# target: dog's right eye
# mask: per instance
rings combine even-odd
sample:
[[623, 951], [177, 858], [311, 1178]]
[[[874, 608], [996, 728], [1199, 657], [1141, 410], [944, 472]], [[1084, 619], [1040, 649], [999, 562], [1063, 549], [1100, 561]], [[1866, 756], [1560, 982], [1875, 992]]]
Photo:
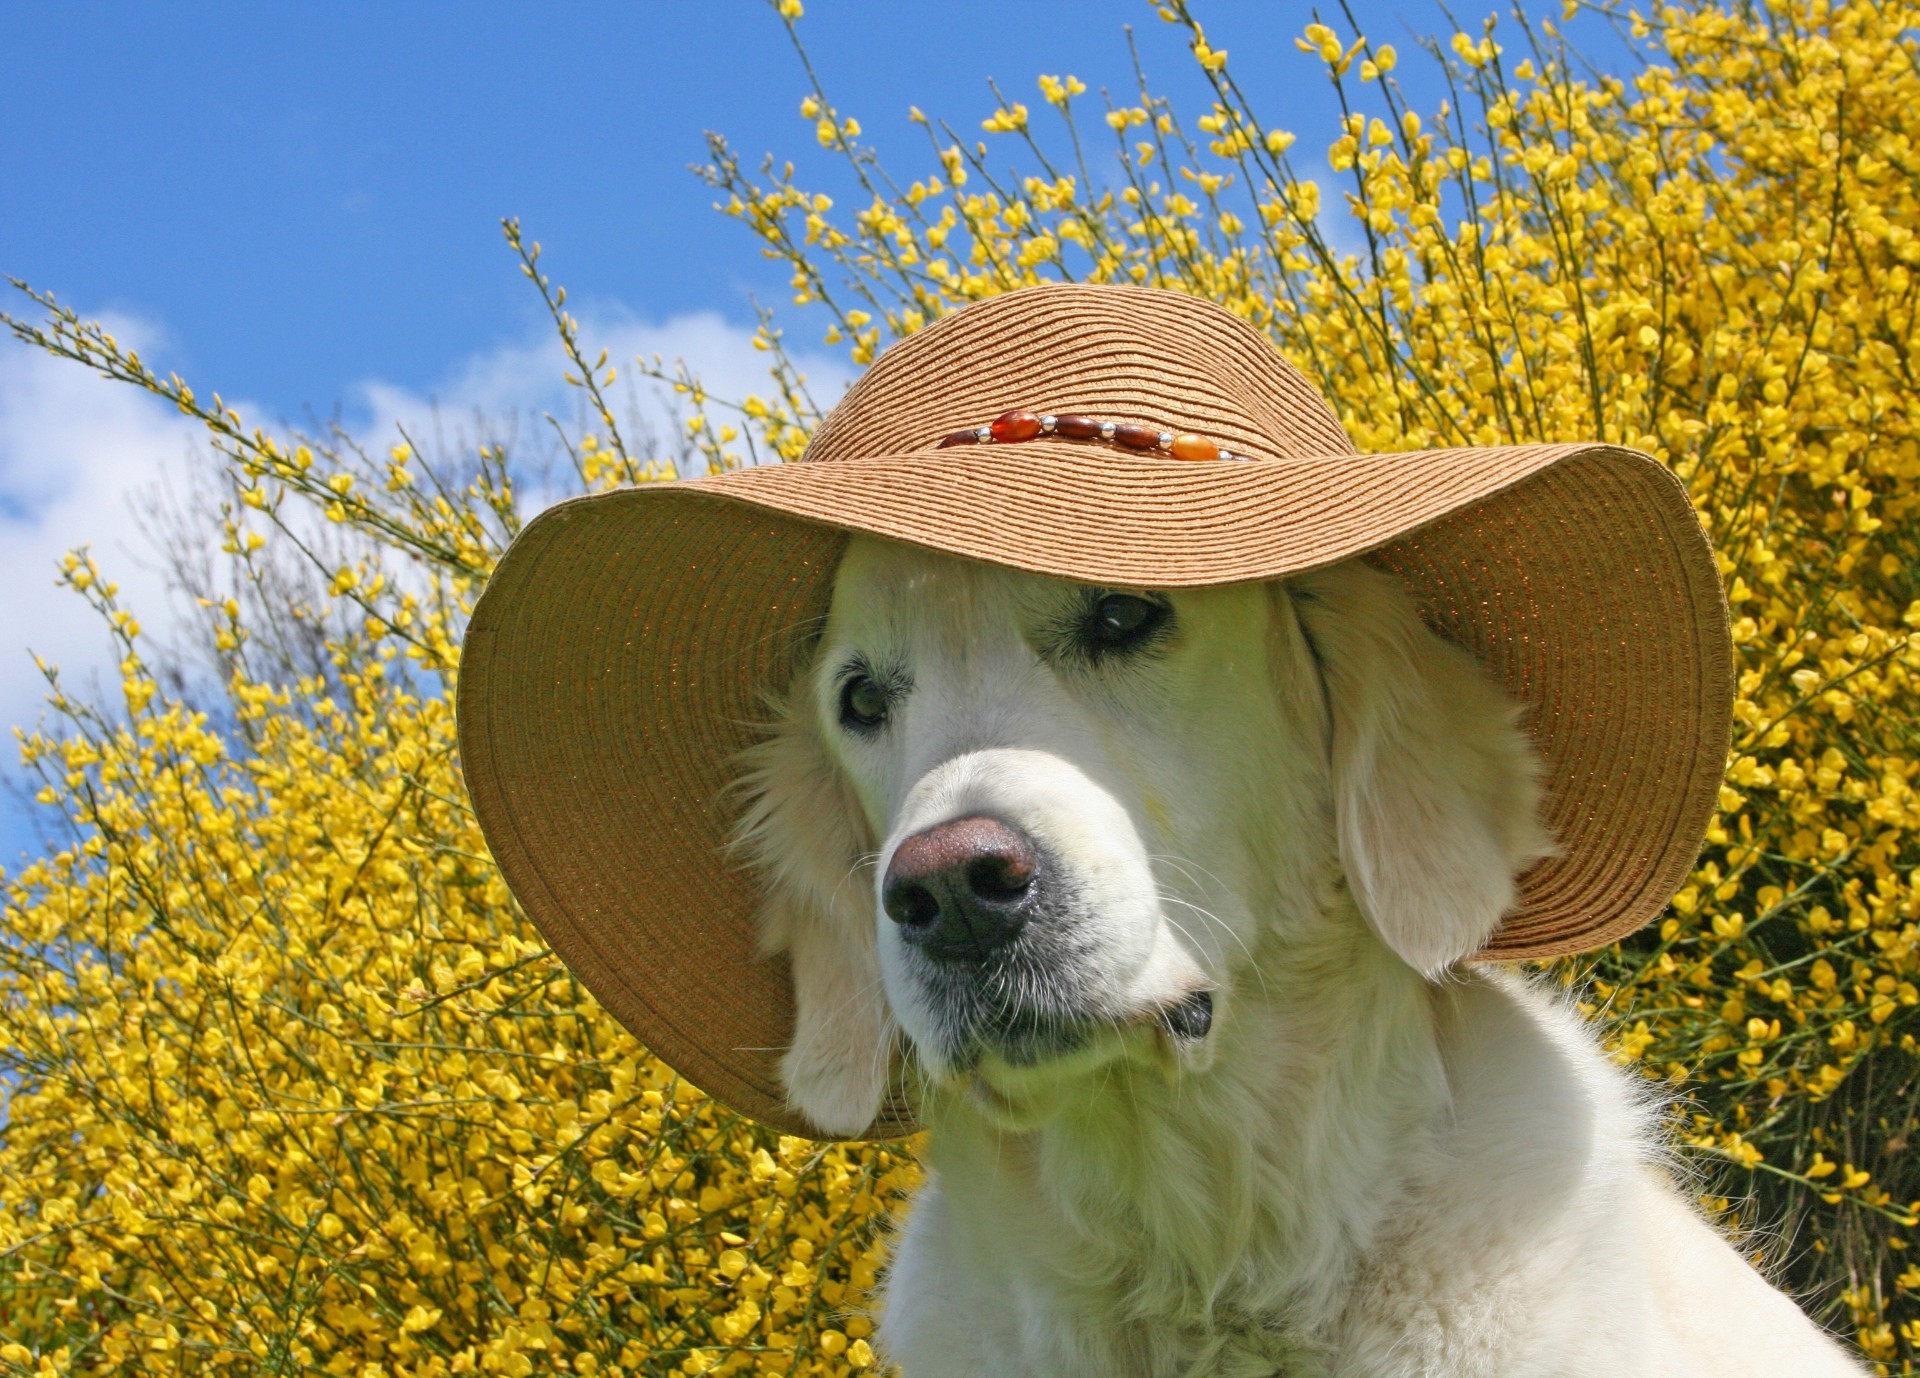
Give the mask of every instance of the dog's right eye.
[[1129, 652], [1147, 647], [1159, 639], [1171, 618], [1171, 608], [1165, 598], [1114, 592], [1092, 591], [1092, 595], [1071, 632], [1076, 651], [1090, 659], [1099, 659], [1111, 654]]
[[840, 697], [840, 719], [842, 726], [854, 731], [869, 732], [876, 730], [886, 722], [890, 706], [890, 696], [884, 686], [869, 675], [857, 674], [845, 680]]

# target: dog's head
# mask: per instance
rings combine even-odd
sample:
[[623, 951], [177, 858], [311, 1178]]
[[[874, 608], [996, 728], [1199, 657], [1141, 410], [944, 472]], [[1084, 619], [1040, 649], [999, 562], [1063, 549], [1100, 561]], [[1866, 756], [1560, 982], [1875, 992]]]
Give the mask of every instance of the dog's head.
[[1396, 580], [1355, 563], [1277, 583], [1169, 591], [1081, 586], [857, 537], [846, 552], [811, 668], [795, 682], [774, 730], [749, 763], [750, 807], [742, 839], [766, 877], [765, 943], [790, 955], [798, 1008], [794, 1041], [783, 1063], [791, 1103], [825, 1131], [858, 1134], [878, 1112], [900, 1034], [920, 1068], [935, 1081], [965, 1080], [1010, 1123], [1046, 1113], [1041, 1087], [1147, 1045], [1204, 1064], [1210, 1037], [1285, 916], [1323, 908], [1330, 880], [1341, 875], [1377, 941], [1418, 972], [1435, 977], [1483, 945], [1515, 898], [1515, 875], [1549, 849], [1536, 818], [1537, 768], [1515, 712], [1471, 658], [1429, 633]]

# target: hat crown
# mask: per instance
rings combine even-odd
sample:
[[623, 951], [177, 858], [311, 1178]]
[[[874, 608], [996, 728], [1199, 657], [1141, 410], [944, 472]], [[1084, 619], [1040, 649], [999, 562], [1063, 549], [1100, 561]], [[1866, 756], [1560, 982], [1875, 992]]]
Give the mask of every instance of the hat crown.
[[930, 449], [954, 430], [984, 425], [1007, 410], [1086, 414], [1178, 432], [1197, 431], [1242, 456], [1296, 458], [1354, 453], [1353, 446], [1325, 399], [1262, 332], [1212, 302], [1169, 290], [1106, 284], [1052, 284], [1013, 291], [969, 305], [887, 348], [824, 420], [803, 456], [803, 462], [831, 462]]

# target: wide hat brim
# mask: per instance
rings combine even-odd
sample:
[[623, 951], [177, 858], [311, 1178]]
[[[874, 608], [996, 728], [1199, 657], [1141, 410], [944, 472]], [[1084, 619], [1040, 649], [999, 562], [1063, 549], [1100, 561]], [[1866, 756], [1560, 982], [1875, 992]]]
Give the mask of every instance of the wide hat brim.
[[[911, 450], [860, 453], [858, 384], [822, 432], [830, 461], [766, 467], [573, 499], [532, 520], [503, 557], [469, 623], [457, 689], [462, 767], [483, 832], [511, 890], [557, 953], [612, 1015], [690, 1082], [734, 1109], [790, 1133], [821, 1136], [785, 1103], [777, 1064], [792, 1032], [792, 993], [784, 960], [760, 955], [754, 922], [761, 891], [727, 846], [738, 815], [738, 765], [820, 626], [840, 554], [855, 531], [1093, 585], [1170, 588], [1276, 579], [1359, 556], [1402, 577], [1435, 631], [1473, 653], [1519, 702], [1546, 767], [1546, 818], [1561, 852], [1522, 877], [1520, 901], [1481, 956], [1543, 958], [1601, 947], [1651, 920], [1688, 874], [1716, 800], [1729, 736], [1732, 674], [1726, 608], [1713, 556], [1683, 487], [1661, 464], [1631, 449], [1576, 443], [1354, 455], [1337, 436], [1327, 453], [1307, 453], [1321, 422], [1276, 439], [1210, 399], [1139, 397], [1117, 412], [1222, 437], [1253, 460], [1194, 464], [1058, 439], [936, 451], [937, 435], [1022, 403], [1094, 410], [1069, 362], [1022, 393], [989, 380], [932, 401]], [[869, 1132], [878, 1138], [911, 1130], [910, 1110], [893, 1104]], [[1125, 291], [1051, 288], [1051, 296]]]

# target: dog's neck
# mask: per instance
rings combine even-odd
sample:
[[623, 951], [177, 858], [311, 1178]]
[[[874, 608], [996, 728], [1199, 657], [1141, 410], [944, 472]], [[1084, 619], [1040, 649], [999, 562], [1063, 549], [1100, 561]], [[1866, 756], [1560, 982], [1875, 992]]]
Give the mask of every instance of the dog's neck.
[[1332, 1318], [1344, 1282], [1395, 1211], [1411, 1138], [1427, 1134], [1447, 1096], [1429, 987], [1371, 937], [1341, 889], [1306, 933], [1275, 931], [1223, 1001], [1212, 1037], [1220, 1041], [1204, 1070], [1169, 1070], [1134, 1061], [1116, 1062], [1061, 1090], [1058, 1109], [1036, 1129], [1006, 1130], [965, 1095], [939, 1096], [929, 1108], [931, 1159], [959, 1218], [1013, 1211], [1026, 1216], [1022, 1237], [1050, 1239], [1046, 1257], [1032, 1260], [1060, 1284], [1099, 1291], [1149, 1327], [1211, 1317], [1214, 1324], [1313, 1330]]

